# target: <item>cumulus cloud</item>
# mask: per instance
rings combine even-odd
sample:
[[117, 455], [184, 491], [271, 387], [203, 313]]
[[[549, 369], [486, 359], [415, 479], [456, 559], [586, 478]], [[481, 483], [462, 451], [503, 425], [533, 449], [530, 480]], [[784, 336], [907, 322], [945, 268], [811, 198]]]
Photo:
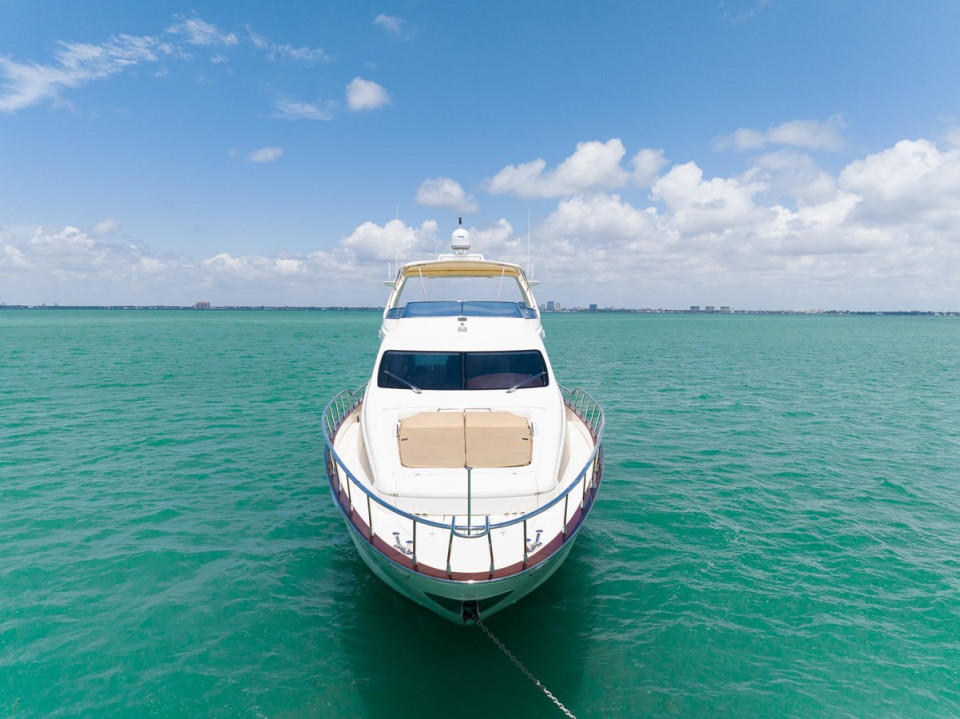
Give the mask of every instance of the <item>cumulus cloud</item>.
[[846, 125], [841, 115], [835, 115], [824, 121], [796, 119], [770, 127], [765, 131], [748, 128], [740, 128], [731, 134], [714, 138], [713, 147], [719, 150], [733, 149], [742, 151], [761, 149], [770, 146], [783, 146], [811, 150], [835, 151], [843, 148], [845, 144], [842, 132]]
[[[110, 242], [71, 226], [58, 228], [0, 229], [0, 301], [10, 304], [157, 304], [190, 305], [199, 299], [212, 298], [220, 305], [297, 304], [301, 305], [370, 303], [361, 280], [369, 280], [381, 263], [365, 256], [365, 242], [373, 234], [365, 230], [354, 234], [360, 255], [342, 244], [330, 250], [272, 256], [236, 255], [224, 250], [201, 260], [176, 256], [134, 244]], [[430, 237], [430, 224], [419, 230], [408, 228], [419, 243]], [[404, 229], [389, 222], [385, 233], [403, 239]], [[401, 242], [397, 250], [413, 245]]]
[[273, 162], [278, 159], [283, 155], [283, 148], [276, 146], [270, 146], [261, 148], [253, 151], [248, 154], [248, 161], [255, 163], [268, 163]]
[[504, 168], [485, 183], [485, 189], [493, 195], [512, 194], [525, 199], [558, 197], [622, 186], [629, 180], [629, 173], [619, 164], [626, 153], [622, 140], [615, 138], [605, 142], [594, 141], [578, 143], [575, 152], [552, 170], [547, 170], [545, 160], [539, 159], [518, 165], [511, 165]]
[[90, 233], [91, 234], [96, 237], [106, 237], [115, 234], [120, 230], [121, 224], [119, 221], [113, 218], [107, 218], [104, 220], [97, 223], [91, 228]]
[[960, 150], [924, 140], [904, 142], [851, 163], [834, 177], [819, 169], [807, 155], [779, 151], [758, 157], [744, 173], [728, 177], [707, 177], [695, 162], [674, 165], [651, 185], [652, 206], [597, 192], [563, 199], [534, 233], [543, 252], [538, 267], [580, 302], [614, 297], [628, 306], [682, 306], [704, 303], [754, 305], [762, 295], [768, 308], [951, 309], [960, 307]]
[[[808, 155], [784, 148], [751, 157], [741, 173], [711, 177], [695, 161], [667, 165], [656, 150], [633, 154], [633, 173], [624, 168], [627, 153], [614, 145], [613, 161], [598, 162], [584, 190], [556, 196], [532, 226], [532, 246], [537, 278], [544, 281], [542, 299], [642, 307], [683, 307], [692, 304], [728, 304], [739, 308], [960, 309], [960, 147], [921, 139], [904, 141], [852, 161], [835, 174], [824, 171]], [[429, 219], [418, 224], [363, 222], [336, 243], [318, 241], [318, 251], [274, 255], [238, 254], [226, 245], [202, 259], [175, 257], [116, 240], [119, 222], [109, 218], [84, 231], [73, 227], [21, 230], [0, 227], [0, 284], [5, 302], [34, 301], [134, 302], [149, 295], [152, 302], [192, 304], [197, 298], [251, 305], [256, 292], [265, 304], [377, 304], [383, 297], [359, 280], [379, 277], [385, 264], [431, 257], [446, 247], [448, 232]], [[524, 264], [526, 256], [525, 232], [518, 236], [507, 219], [500, 217], [470, 228], [475, 250]], [[422, 198], [448, 209], [458, 201], [473, 202], [456, 181], [441, 177], [421, 183]], [[532, 184], [574, 187], [557, 169], [543, 168]], [[596, 188], [611, 176], [621, 183], [616, 192]]]
[[836, 179], [818, 167], [814, 160], [809, 155], [782, 150], [759, 155], [753, 159], [754, 168], [766, 175], [770, 190], [788, 201], [792, 198], [797, 205], [814, 204], [827, 200], [836, 193]]
[[394, 261], [408, 259], [432, 253], [437, 244], [437, 223], [433, 221], [426, 221], [418, 228], [411, 227], [399, 220], [392, 220], [381, 226], [369, 221], [360, 225], [342, 243], [343, 248], [351, 252], [361, 261], [380, 260]]
[[839, 182], [841, 188], [859, 195], [862, 199], [857, 209], [859, 217], [865, 222], [900, 223], [909, 222], [941, 226], [946, 223], [953, 228], [960, 220], [960, 148], [942, 150], [929, 140], [903, 140], [891, 148], [851, 163], [840, 173]]
[[657, 213], [654, 208], [638, 209], [626, 202], [618, 195], [595, 194], [588, 196], [578, 196], [562, 200], [555, 211], [544, 222], [541, 229], [547, 236], [573, 238], [614, 245], [621, 243], [642, 243], [656, 237], [659, 230]]
[[459, 184], [451, 178], [440, 177], [424, 180], [420, 185], [415, 199], [416, 203], [424, 206], [448, 208], [468, 213], [477, 212], [477, 205], [472, 196], [467, 194]]
[[119, 295], [134, 296], [143, 289], [162, 279], [167, 271], [177, 266], [177, 261], [162, 254], [142, 249], [136, 245], [109, 242], [86, 233], [75, 227], [68, 226], [60, 228], [35, 228], [30, 232], [0, 235], [0, 284], [4, 289], [4, 302], [26, 302], [97, 303], [96, 295], [101, 292], [114, 292]]
[[347, 85], [347, 102], [350, 109], [354, 111], [362, 111], [375, 109], [389, 104], [390, 100], [389, 96], [384, 88], [376, 82], [366, 80], [360, 77], [356, 77]]
[[675, 166], [652, 186], [652, 198], [665, 202], [669, 215], [669, 224], [681, 234], [726, 233], [736, 228], [762, 222], [768, 209], [759, 207], [754, 201], [754, 196], [767, 189], [764, 183], [753, 179], [751, 174], [741, 178], [715, 178], [704, 180], [702, 170], [693, 162]]
[[665, 158], [662, 150], [644, 149], [636, 153], [631, 161], [633, 167], [632, 178], [635, 184], [649, 187], [655, 182], [662, 168], [668, 164]]

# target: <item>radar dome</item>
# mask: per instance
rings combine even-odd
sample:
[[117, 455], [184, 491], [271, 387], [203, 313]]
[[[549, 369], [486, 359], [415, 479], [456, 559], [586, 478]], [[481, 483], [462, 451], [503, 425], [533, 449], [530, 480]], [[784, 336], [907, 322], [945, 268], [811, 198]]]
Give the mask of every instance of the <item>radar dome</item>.
[[455, 254], [464, 254], [468, 252], [471, 246], [469, 233], [461, 226], [452, 233], [452, 248]]

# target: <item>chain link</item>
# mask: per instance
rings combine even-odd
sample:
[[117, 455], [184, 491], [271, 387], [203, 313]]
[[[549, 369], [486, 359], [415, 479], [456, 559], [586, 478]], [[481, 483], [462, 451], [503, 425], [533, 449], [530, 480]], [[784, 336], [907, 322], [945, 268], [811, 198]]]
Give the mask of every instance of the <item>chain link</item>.
[[477, 613], [472, 618], [477, 625], [489, 638], [525, 676], [539, 688], [543, 691], [546, 696], [570, 719], [576, 719], [575, 715], [570, 711], [520, 662], [517, 658], [492, 632], [482, 621]]

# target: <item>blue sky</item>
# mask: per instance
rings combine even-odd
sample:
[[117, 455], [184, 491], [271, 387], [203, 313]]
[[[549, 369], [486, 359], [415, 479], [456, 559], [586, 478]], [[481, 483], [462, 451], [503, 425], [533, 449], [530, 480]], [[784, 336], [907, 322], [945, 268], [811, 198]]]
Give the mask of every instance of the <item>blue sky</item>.
[[461, 215], [478, 251], [527, 264], [528, 217], [538, 297], [575, 305], [679, 308], [711, 304], [746, 309], [960, 310], [960, 8], [954, 0], [917, 3], [769, 0], [477, 3], [48, 2], [7, 0], [0, 4], [0, 303], [159, 304], [380, 305], [386, 297], [380, 281], [394, 262], [431, 257], [445, 246]]

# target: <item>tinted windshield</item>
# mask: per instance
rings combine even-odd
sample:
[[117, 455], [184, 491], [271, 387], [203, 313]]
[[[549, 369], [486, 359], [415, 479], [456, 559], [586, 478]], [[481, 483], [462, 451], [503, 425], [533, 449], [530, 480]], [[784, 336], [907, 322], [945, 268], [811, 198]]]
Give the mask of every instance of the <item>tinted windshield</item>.
[[414, 387], [425, 390], [462, 390], [521, 389], [546, 386], [548, 382], [545, 359], [537, 349], [505, 352], [473, 352], [461, 353], [385, 351], [378, 370], [377, 381], [379, 387], [403, 389]]

